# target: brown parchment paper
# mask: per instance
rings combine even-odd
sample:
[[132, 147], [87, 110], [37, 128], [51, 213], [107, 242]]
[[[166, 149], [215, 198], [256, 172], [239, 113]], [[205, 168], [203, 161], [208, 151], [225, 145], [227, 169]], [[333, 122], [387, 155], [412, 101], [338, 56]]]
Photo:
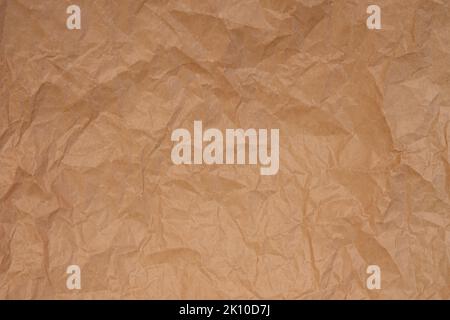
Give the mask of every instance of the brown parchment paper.
[[[450, 213], [450, 2], [446, 0], [260, 0], [156, 1], [129, 0], [0, 0], [0, 299], [87, 299], [91, 298], [138, 299], [262, 298], [269, 299], [449, 299]], [[171, 132], [177, 128], [192, 128], [193, 120], [201, 120], [206, 128], [280, 128], [280, 170], [276, 176], [261, 176], [257, 165], [174, 165], [171, 160]], [[74, 3], [81, 7], [82, 30], [66, 29], [66, 7]], [[382, 11], [382, 30], [367, 30], [367, 5], [378, 4]], [[366, 289], [366, 267], [374, 263], [381, 267], [381, 290]], [[73, 264], [81, 266], [81, 290], [66, 289], [66, 267]]]

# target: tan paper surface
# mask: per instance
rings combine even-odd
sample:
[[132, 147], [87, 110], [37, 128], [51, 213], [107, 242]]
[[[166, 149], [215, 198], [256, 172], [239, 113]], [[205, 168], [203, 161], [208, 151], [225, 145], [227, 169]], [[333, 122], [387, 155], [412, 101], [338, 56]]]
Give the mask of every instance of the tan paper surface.
[[[306, 0], [212, 1], [0, 0], [0, 299], [86, 299], [90, 298], [189, 299], [211, 298], [320, 299], [449, 299], [450, 215], [450, 2], [446, 0]], [[192, 130], [193, 120], [202, 120], [204, 128], [280, 128], [280, 171], [274, 176], [261, 176], [257, 165], [173, 165], [171, 132], [179, 127]], [[367, 30], [367, 5], [376, 4], [382, 8], [382, 30]], [[66, 7], [73, 3], [81, 7], [81, 30], [66, 29]], [[73, 264], [81, 266], [81, 290], [68, 290], [66, 268]], [[378, 265], [381, 270], [381, 290], [366, 289], [367, 266]]]

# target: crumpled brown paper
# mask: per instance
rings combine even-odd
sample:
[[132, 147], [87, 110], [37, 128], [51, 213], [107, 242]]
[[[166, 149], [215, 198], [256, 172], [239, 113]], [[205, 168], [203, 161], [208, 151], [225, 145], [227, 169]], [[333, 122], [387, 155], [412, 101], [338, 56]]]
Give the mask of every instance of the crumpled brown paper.
[[[357, 299], [449, 299], [450, 215], [450, 2], [443, 0], [296, 0], [120, 1], [0, 0], [0, 299], [172, 298]], [[280, 170], [276, 176], [260, 176], [258, 167], [245, 165], [174, 165], [170, 159], [172, 130], [192, 127], [193, 120], [201, 120], [206, 128], [280, 128]], [[82, 30], [66, 29], [66, 7], [73, 3], [81, 7]], [[382, 30], [367, 30], [367, 5], [376, 4], [382, 8]], [[81, 290], [66, 289], [66, 267], [73, 264], [81, 267]], [[375, 264], [381, 268], [381, 290], [366, 289], [366, 267]]]

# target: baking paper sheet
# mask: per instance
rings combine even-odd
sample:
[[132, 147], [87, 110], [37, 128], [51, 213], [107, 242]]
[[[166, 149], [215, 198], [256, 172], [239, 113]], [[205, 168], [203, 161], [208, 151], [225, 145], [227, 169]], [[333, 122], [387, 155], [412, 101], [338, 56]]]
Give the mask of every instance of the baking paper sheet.
[[[0, 0], [0, 299], [449, 299], [450, 215], [450, 2], [446, 0], [241, 0], [147, 0]], [[171, 133], [179, 127], [192, 131], [194, 121], [202, 121], [203, 128], [279, 129], [280, 168], [276, 175], [262, 176], [258, 165], [175, 165], [171, 159]], [[380, 6], [382, 30], [369, 30], [366, 25], [368, 5]], [[67, 7], [74, 4], [81, 8], [81, 30], [66, 28]], [[72, 264], [81, 269], [81, 289], [68, 290], [66, 270]], [[369, 265], [378, 265], [381, 271], [381, 289], [369, 290], [366, 285]]]

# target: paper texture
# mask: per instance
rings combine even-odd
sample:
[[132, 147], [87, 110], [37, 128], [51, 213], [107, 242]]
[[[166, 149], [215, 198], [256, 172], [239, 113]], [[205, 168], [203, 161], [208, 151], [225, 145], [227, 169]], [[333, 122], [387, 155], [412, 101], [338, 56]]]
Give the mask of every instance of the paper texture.
[[[9, 299], [450, 299], [449, 263], [450, 251], [450, 2], [446, 0], [284, 0], [132, 1], [0, 0], [0, 298]], [[202, 121], [204, 128], [280, 129], [280, 168], [276, 175], [262, 176], [257, 165], [175, 165], [171, 159], [171, 133], [178, 128], [192, 129], [194, 121]], [[370, 3], [381, 7], [382, 30], [368, 30], [366, 23]], [[68, 30], [66, 8], [73, 3], [81, 8], [81, 30]], [[381, 267], [381, 289], [369, 290], [366, 286], [368, 265]], [[81, 290], [67, 289], [67, 266], [78, 265], [81, 271]]]

